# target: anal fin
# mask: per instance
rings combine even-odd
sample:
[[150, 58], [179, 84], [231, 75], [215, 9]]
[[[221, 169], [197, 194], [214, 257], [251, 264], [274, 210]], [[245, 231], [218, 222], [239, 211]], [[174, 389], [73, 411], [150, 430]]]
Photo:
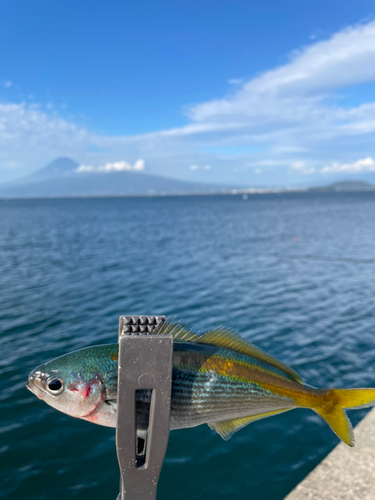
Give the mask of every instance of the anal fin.
[[233, 434], [247, 425], [258, 420], [272, 416], [291, 410], [291, 408], [284, 409], [278, 410], [262, 413], [248, 417], [242, 417], [237, 419], [224, 421], [213, 424], [208, 424], [211, 429], [216, 431], [224, 440], [229, 440]]

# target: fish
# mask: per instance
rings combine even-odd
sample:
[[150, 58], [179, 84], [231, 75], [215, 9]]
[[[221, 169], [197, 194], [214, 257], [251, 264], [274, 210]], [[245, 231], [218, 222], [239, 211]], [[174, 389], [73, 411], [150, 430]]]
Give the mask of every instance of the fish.
[[[156, 326], [153, 335], [173, 335], [173, 355], [170, 430], [194, 427], [205, 423], [227, 441], [235, 432], [253, 422], [298, 408], [308, 408], [320, 415], [340, 439], [349, 446], [354, 446], [353, 428], [344, 409], [375, 406], [375, 388], [344, 389], [316, 388], [304, 383], [299, 375], [290, 367], [239, 336], [232, 330], [222, 327], [200, 334], [194, 333], [185, 326], [170, 321]], [[117, 403], [118, 343], [84, 348], [61, 356], [34, 369], [29, 375], [26, 387], [40, 399], [61, 412], [103, 426], [116, 427]], [[150, 401], [150, 390], [139, 390], [136, 399], [137, 419], [140, 427], [147, 426]]]

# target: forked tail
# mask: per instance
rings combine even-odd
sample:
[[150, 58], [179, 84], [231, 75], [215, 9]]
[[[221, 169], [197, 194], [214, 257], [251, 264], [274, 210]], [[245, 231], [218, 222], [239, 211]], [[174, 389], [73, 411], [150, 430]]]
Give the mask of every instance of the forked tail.
[[354, 437], [351, 423], [345, 412], [344, 408], [361, 408], [375, 405], [375, 389], [330, 389], [323, 391], [321, 406], [313, 408], [328, 424], [341, 440], [350, 446], [354, 446]]

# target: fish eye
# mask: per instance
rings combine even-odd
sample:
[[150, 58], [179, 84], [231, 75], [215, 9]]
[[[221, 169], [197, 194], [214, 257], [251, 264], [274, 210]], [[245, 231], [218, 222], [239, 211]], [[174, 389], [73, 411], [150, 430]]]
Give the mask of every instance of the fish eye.
[[62, 392], [63, 387], [63, 383], [61, 379], [55, 378], [48, 381], [47, 386], [48, 390], [52, 393], [54, 394], [58, 394], [61, 392]]

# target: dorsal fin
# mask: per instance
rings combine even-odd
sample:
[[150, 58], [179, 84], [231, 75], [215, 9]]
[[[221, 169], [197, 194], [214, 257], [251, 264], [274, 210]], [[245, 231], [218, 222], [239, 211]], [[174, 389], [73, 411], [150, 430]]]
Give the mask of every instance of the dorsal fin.
[[161, 323], [152, 331], [152, 335], [172, 335], [175, 341], [183, 341], [200, 342], [197, 340], [201, 337], [190, 330], [192, 329], [187, 329], [186, 326], [179, 323], [165, 322], [166, 323]]
[[210, 344], [229, 349], [239, 353], [251, 356], [261, 361], [265, 362], [286, 373], [299, 383], [303, 383], [301, 377], [292, 369], [282, 362], [270, 355], [266, 353], [259, 348], [245, 340], [232, 331], [226, 328], [221, 327], [219, 328], [208, 332], [198, 337], [200, 343]]
[[202, 335], [198, 335], [185, 328], [185, 325], [175, 324], [168, 322], [158, 326], [152, 334], [165, 335], [172, 335], [175, 341], [186, 341], [212, 345], [232, 350], [236, 352], [250, 356], [267, 363], [284, 372], [298, 382], [302, 383], [301, 377], [292, 369], [283, 363], [242, 338], [232, 331], [226, 328], [222, 327], [207, 332]]
[[248, 417], [244, 417], [232, 420], [230, 420], [214, 423], [216, 424], [208, 424], [211, 429], [216, 431], [224, 440], [229, 440], [233, 434], [247, 425], [258, 420], [279, 414], [291, 409], [293, 408], [284, 409], [272, 411], [255, 415]]

